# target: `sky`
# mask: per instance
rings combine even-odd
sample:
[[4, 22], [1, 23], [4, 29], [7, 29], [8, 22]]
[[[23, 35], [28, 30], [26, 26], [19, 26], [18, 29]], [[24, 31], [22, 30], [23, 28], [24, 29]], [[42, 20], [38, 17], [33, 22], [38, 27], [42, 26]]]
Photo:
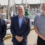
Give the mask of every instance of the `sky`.
[[[27, 0], [27, 3], [30, 4], [39, 4], [40, 2], [44, 2], [45, 0]], [[8, 0], [0, 0], [0, 4], [3, 5], [8, 5]], [[22, 0], [15, 0], [16, 5], [17, 4], [21, 4], [22, 2]], [[14, 4], [14, 0], [10, 0], [10, 5]], [[23, 3], [26, 3], [26, 0], [23, 0]]]

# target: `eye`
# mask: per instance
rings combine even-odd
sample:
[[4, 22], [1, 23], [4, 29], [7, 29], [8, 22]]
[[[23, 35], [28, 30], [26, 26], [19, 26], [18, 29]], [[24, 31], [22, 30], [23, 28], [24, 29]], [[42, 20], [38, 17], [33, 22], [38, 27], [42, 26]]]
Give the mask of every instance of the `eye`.
[[19, 8], [18, 10], [20, 10]]
[[21, 10], [22, 10], [22, 9], [21, 8]]
[[21, 10], [23, 9], [19, 9], [17, 10]]

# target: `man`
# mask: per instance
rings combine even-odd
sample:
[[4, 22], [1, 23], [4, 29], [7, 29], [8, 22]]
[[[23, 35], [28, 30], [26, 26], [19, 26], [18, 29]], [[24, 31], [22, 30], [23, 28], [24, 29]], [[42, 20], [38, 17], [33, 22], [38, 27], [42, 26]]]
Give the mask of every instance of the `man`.
[[7, 25], [5, 21], [1, 18], [0, 19], [0, 45], [6, 45], [4, 43], [4, 39], [3, 39], [6, 33], [6, 29]]
[[13, 17], [17, 15], [18, 14], [13, 14]]
[[35, 30], [38, 35], [37, 45], [45, 45], [45, 3], [42, 3], [41, 7], [42, 11], [42, 13], [38, 14], [35, 18], [34, 22], [34, 26]]
[[24, 13], [24, 9], [22, 5], [19, 5], [18, 8], [18, 15], [12, 18], [11, 23], [11, 30], [13, 37], [12, 36], [13, 45], [27, 45], [27, 37], [30, 31], [30, 19], [29, 18], [24, 16], [23, 13]]

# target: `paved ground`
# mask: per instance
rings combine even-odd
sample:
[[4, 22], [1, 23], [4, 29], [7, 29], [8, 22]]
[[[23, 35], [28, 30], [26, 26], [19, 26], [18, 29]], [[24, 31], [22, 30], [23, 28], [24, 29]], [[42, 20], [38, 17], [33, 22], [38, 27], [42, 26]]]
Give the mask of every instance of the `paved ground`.
[[13, 45], [11, 41], [11, 37], [10, 39], [5, 40], [5, 45]]
[[32, 31], [31, 31], [28, 37], [28, 45], [36, 45], [37, 43], [37, 35], [34, 30]]
[[[34, 30], [30, 32], [28, 38], [28, 44], [26, 45], [36, 45], [37, 41], [37, 35]], [[5, 40], [5, 45], [13, 45], [11, 41], [11, 37], [10, 39]]]
[[10, 29], [7, 29], [6, 34], [6, 35], [10, 35], [11, 33]]

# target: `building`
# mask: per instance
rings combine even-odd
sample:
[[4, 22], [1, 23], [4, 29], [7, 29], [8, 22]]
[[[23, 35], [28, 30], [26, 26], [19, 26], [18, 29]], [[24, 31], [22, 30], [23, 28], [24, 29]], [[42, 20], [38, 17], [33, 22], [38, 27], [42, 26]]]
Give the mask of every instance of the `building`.
[[33, 16], [34, 15], [39, 12], [40, 12], [40, 4], [29, 4], [30, 8], [30, 12]]
[[5, 6], [1, 6], [0, 4], [0, 13], [7, 13]]
[[[40, 12], [40, 4], [27, 4], [27, 8], [29, 13], [32, 13], [30, 14], [34, 15], [39, 12]], [[15, 8], [14, 10], [14, 5], [12, 6], [13, 8], [13, 12], [16, 13], [17, 15], [17, 9], [18, 5], [23, 5], [21, 4], [15, 4]], [[24, 8], [25, 10], [26, 8], [26, 4], [23, 4]], [[15, 12], [14, 11], [15, 9]]]

